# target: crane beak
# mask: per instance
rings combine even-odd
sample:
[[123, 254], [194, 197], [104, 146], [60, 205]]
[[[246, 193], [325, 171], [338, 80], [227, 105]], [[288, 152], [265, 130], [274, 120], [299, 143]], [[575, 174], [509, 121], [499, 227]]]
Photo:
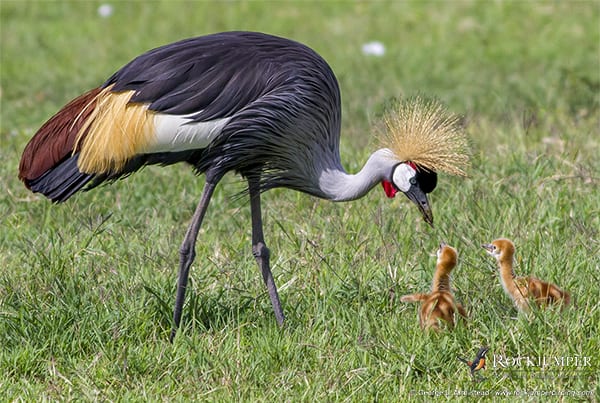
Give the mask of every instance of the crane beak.
[[432, 212], [427, 196], [417, 185], [413, 184], [404, 194], [414, 203], [416, 204], [423, 217], [424, 221], [428, 223], [433, 228], [433, 216]]

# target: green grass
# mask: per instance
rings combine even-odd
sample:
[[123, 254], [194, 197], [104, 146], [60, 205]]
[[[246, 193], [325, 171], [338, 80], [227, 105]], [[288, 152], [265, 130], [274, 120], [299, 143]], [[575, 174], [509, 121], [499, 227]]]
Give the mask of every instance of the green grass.
[[[114, 15], [104, 20], [97, 16], [98, 2], [0, 2], [1, 49], [0, 184], [6, 190], [0, 194], [0, 400], [132, 400], [357, 401], [430, 400], [429, 393], [441, 393], [443, 399], [461, 395], [526, 391], [562, 393], [592, 391], [584, 399], [598, 400], [600, 236], [600, 5], [596, 2], [367, 2], [288, 3], [114, 2]], [[216, 192], [198, 241], [181, 331], [173, 346], [168, 341], [180, 242], [200, 194], [203, 178], [196, 178], [188, 167], [148, 168], [126, 180], [79, 195], [63, 205], [55, 205], [27, 191], [16, 177], [21, 150], [39, 126], [71, 98], [103, 82], [111, 73], [143, 51], [185, 37], [232, 29], [258, 30], [290, 37], [311, 45], [327, 59], [339, 78], [343, 99], [342, 157], [348, 171], [358, 171], [374, 146], [371, 127], [389, 98], [417, 93], [438, 97], [453, 111], [464, 115], [474, 159], [467, 180], [440, 175], [438, 189], [431, 195], [436, 227], [428, 228], [406, 199], [388, 200], [378, 187], [358, 202], [335, 204], [283, 189], [264, 194], [265, 234], [287, 319], [284, 329], [276, 327], [268, 297], [251, 253], [248, 202], [231, 198], [244, 187], [238, 177], [228, 175]], [[560, 314], [552, 310], [537, 312], [530, 318], [518, 317], [504, 293], [480, 244], [501, 236], [512, 238], [517, 246], [517, 271], [558, 283], [573, 294], [576, 307]], [[442, 239], [460, 250], [453, 282], [457, 297], [467, 308], [471, 319], [451, 333], [424, 335], [417, 326], [416, 306], [400, 303], [400, 295], [428, 289], [435, 262], [433, 253]], [[488, 364], [483, 382], [474, 382], [457, 356], [472, 356], [482, 344], [490, 347], [489, 357], [591, 357], [592, 368], [532, 369], [525, 373]], [[359, 48], [369, 40], [383, 41], [388, 52], [381, 58], [365, 57]], [[528, 396], [527, 400], [581, 398]]]

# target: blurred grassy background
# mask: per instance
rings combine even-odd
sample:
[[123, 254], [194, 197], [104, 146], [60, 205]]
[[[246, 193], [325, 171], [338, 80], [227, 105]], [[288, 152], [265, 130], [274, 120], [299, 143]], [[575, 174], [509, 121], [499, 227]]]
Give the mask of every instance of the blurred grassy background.
[[[0, 387], [5, 399], [163, 400], [192, 398], [215, 400], [366, 400], [427, 399], [423, 392], [551, 390], [598, 392], [599, 265], [600, 177], [600, 4], [592, 1], [544, 2], [110, 2], [114, 12], [106, 19], [97, 14], [101, 2], [28, 2], [3, 0], [0, 4], [0, 184], [7, 190], [0, 195]], [[473, 167], [468, 180], [443, 176], [431, 198], [437, 227], [432, 231], [421, 222], [418, 212], [404, 200], [388, 201], [378, 189], [360, 201], [336, 205], [282, 189], [265, 194], [266, 237], [289, 323], [279, 331], [250, 251], [248, 206], [244, 200], [230, 200], [243, 186], [231, 175], [216, 192], [199, 240], [181, 334], [173, 347], [167, 342], [175, 284], [178, 247], [200, 192], [203, 179], [194, 177], [188, 167], [148, 168], [126, 180], [79, 196], [59, 207], [28, 193], [16, 177], [21, 150], [40, 125], [70, 99], [99, 84], [136, 55], [171, 41], [223, 30], [256, 30], [292, 38], [312, 46], [330, 63], [341, 84], [343, 108], [342, 159], [350, 172], [358, 171], [374, 146], [371, 128], [388, 99], [416, 92], [440, 98], [452, 111], [463, 115], [473, 150]], [[517, 318], [479, 245], [500, 236], [511, 237], [517, 244], [518, 273], [531, 273], [558, 283], [572, 292], [578, 307], [562, 315], [551, 311], [538, 313], [533, 319]], [[428, 289], [434, 265], [432, 254], [441, 239], [457, 247], [461, 256], [454, 283], [458, 297], [469, 309], [471, 321], [450, 334], [422, 336], [415, 319], [416, 308], [399, 303], [400, 294]], [[541, 356], [593, 355], [594, 371], [520, 373], [488, 366], [486, 382], [474, 383], [455, 355], [471, 356], [484, 343], [492, 354]], [[362, 44], [380, 40], [387, 50], [382, 58], [362, 54]]]

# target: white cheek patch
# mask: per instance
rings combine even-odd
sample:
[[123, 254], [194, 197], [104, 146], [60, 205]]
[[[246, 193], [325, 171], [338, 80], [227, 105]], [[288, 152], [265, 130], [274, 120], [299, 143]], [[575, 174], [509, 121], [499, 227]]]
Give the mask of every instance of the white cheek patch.
[[411, 186], [410, 180], [416, 176], [416, 170], [407, 164], [403, 163], [397, 166], [394, 170], [392, 178], [394, 184], [399, 190], [403, 192], [407, 192]]
[[499, 257], [501, 253], [499, 249], [497, 248], [490, 250], [486, 249], [485, 251], [491, 256], [495, 258], [497, 258]]

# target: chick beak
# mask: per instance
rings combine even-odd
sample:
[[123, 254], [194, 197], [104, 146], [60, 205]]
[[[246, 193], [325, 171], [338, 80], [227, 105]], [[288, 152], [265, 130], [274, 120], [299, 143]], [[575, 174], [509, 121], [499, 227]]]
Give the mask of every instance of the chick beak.
[[[491, 244], [483, 244], [481, 245], [486, 251], [486, 252], [492, 256], [494, 256], [492, 252], [493, 250], [493, 245]], [[497, 270], [495, 268], [491, 267], [491, 270], [493, 271]]]
[[423, 217], [424, 221], [428, 223], [433, 228], [433, 216], [431, 208], [426, 194], [414, 183], [404, 194], [408, 197], [409, 200], [416, 204]]

